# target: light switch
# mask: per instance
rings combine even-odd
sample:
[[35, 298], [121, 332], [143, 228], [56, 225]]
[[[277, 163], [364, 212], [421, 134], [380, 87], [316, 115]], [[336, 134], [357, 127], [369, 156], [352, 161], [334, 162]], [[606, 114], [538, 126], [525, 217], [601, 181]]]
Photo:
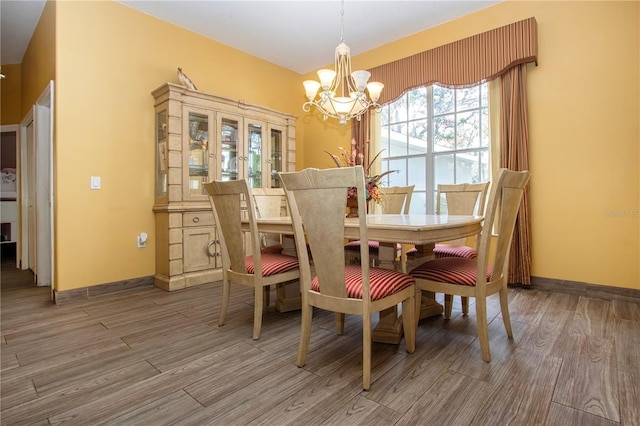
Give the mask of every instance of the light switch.
[[96, 190], [101, 188], [101, 178], [98, 176], [91, 176], [90, 183], [90, 189], [95, 190]]

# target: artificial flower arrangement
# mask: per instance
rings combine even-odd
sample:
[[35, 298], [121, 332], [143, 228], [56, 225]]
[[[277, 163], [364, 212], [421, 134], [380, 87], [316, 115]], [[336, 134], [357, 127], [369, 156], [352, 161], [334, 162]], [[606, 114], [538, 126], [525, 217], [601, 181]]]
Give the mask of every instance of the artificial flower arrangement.
[[[367, 201], [372, 200], [377, 203], [381, 203], [382, 199], [379, 189], [380, 183], [383, 177], [395, 171], [393, 170], [375, 175], [371, 175], [371, 168], [376, 159], [380, 156], [383, 151], [381, 149], [372, 159], [370, 156], [370, 142], [367, 141], [363, 150], [365, 152], [359, 152], [356, 140], [352, 138], [350, 151], [339, 146], [340, 154], [336, 155], [326, 151], [330, 155], [337, 167], [349, 167], [362, 165], [364, 170], [366, 187], [367, 191], [366, 198]], [[347, 198], [357, 199], [357, 189], [353, 187], [348, 190]]]

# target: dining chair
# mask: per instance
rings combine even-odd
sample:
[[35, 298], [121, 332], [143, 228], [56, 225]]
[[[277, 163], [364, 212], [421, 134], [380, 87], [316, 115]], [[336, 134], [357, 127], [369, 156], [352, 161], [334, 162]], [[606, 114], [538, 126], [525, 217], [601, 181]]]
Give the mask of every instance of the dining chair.
[[[320, 170], [308, 169], [298, 172], [280, 173], [289, 205], [301, 272], [302, 312], [301, 334], [297, 360], [298, 367], [304, 367], [309, 348], [313, 308], [318, 308], [336, 313], [336, 330], [339, 335], [344, 334], [344, 314], [361, 315], [363, 331], [363, 389], [369, 390], [371, 382], [372, 325], [371, 314], [401, 304], [406, 351], [412, 353], [415, 349], [416, 310], [414, 282], [412, 276], [392, 270], [370, 267], [368, 246], [361, 245], [360, 254], [363, 260], [360, 265], [345, 265], [342, 250], [335, 250], [336, 246], [342, 246], [345, 235], [345, 218], [344, 209], [348, 188], [357, 187], [359, 218], [359, 239], [368, 242], [364, 188], [364, 172], [362, 166]], [[305, 246], [305, 238], [314, 260], [314, 277]]]
[[[257, 217], [261, 218], [266, 217], [279, 217], [288, 215], [285, 196], [283, 188], [251, 188], [251, 192], [255, 203], [257, 213]], [[283, 251], [283, 242], [281, 234], [275, 234], [263, 233], [261, 236], [261, 252], [280, 253]]]
[[[389, 214], [408, 214], [414, 187], [414, 185], [409, 186], [379, 187], [379, 191], [383, 202], [374, 207], [376, 213]], [[345, 262], [348, 264], [356, 263], [361, 259], [359, 255], [360, 249], [360, 240], [349, 241], [344, 247], [345, 251]], [[368, 241], [370, 260], [374, 266], [379, 264], [379, 260], [380, 243], [377, 241]], [[402, 250], [402, 245], [397, 244], [394, 258], [405, 257], [403, 264], [406, 264], [406, 254]]]
[[[502, 317], [508, 337], [513, 338], [508, 307], [508, 291], [507, 287], [509, 251], [522, 196], [530, 177], [529, 171], [517, 172], [500, 169], [496, 174], [492, 184], [481, 233], [479, 237], [478, 254], [477, 258], [442, 257], [426, 262], [409, 272], [416, 280], [416, 288], [420, 290], [475, 298], [477, 331], [483, 360], [489, 362], [491, 358], [489, 345], [486, 306], [486, 297], [499, 292]], [[492, 238], [496, 238], [495, 250], [491, 250]]]
[[[286, 200], [283, 188], [250, 188], [251, 193], [255, 203], [257, 216], [258, 218], [287, 216]], [[260, 233], [261, 249], [261, 253], [282, 253], [284, 248], [283, 234], [264, 233]], [[269, 306], [270, 302], [270, 286], [264, 287], [264, 306]], [[276, 285], [277, 298], [284, 297], [281, 293], [285, 291], [285, 283], [280, 283]]]
[[[209, 196], [219, 233], [222, 248], [223, 278], [222, 299], [218, 323], [221, 327], [225, 321], [230, 295], [230, 283], [234, 283], [254, 288], [254, 315], [253, 340], [259, 339], [261, 330], [264, 301], [264, 288], [274, 284], [285, 283], [299, 279], [300, 271], [297, 257], [275, 253], [261, 253], [260, 236], [257, 229], [256, 207], [247, 183], [245, 179], [234, 181], [215, 181], [204, 184]], [[241, 229], [243, 217], [248, 218], [249, 230], [247, 237]]]
[[[463, 215], [472, 215], [474, 214], [482, 216], [484, 213], [486, 197], [489, 186], [489, 182], [484, 183], [440, 184], [437, 187], [436, 204], [436, 214]], [[444, 242], [435, 244], [434, 252], [435, 258], [450, 257], [473, 258], [477, 257], [477, 245], [479, 241], [476, 235], [474, 247], [468, 246], [466, 238]], [[451, 318], [453, 299], [452, 295], [445, 294], [444, 312], [445, 318]], [[461, 297], [461, 302], [463, 315], [468, 315], [469, 309], [469, 299], [466, 297]]]

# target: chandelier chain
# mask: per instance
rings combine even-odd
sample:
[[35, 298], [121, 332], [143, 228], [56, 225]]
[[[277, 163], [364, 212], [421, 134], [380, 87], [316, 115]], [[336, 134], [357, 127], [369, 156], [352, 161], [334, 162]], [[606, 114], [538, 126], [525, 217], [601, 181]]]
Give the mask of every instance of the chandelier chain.
[[341, 43], [344, 42], [344, 0], [342, 0], [341, 3], [341, 37], [340, 39]]

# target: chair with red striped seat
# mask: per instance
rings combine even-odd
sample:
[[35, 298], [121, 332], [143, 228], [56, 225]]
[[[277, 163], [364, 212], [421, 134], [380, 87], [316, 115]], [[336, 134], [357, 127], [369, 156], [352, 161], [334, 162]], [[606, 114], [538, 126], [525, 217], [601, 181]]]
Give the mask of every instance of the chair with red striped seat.
[[[359, 240], [368, 242], [365, 207], [364, 172], [362, 166], [320, 170], [316, 169], [306, 169], [300, 172], [280, 173], [292, 218], [301, 273], [302, 318], [300, 342], [297, 359], [298, 367], [304, 366], [309, 348], [313, 307], [336, 313], [336, 328], [338, 334], [343, 334], [344, 314], [358, 315], [362, 317], [363, 331], [363, 389], [368, 390], [371, 384], [372, 313], [394, 307], [400, 303], [404, 304], [402, 312], [406, 350], [411, 353], [415, 350], [416, 309], [414, 280], [409, 275], [389, 269], [370, 267], [368, 245], [360, 246], [361, 264], [345, 266], [343, 251], [335, 249], [342, 246], [345, 234], [345, 218], [344, 209], [348, 188], [357, 187], [359, 218]], [[313, 277], [305, 240], [312, 255], [315, 273]]]
[[[285, 197], [283, 188], [252, 188], [251, 191], [255, 204], [257, 213], [257, 217], [273, 217], [288, 216]], [[282, 234], [273, 234], [263, 233], [261, 235], [262, 253], [281, 253], [283, 249]]]
[[[436, 204], [436, 214], [463, 215], [483, 215], [489, 182], [484, 183], [440, 184], [437, 187]], [[434, 252], [435, 258], [450, 257], [454, 257], [472, 259], [477, 257], [477, 243], [480, 241], [476, 238], [475, 247], [473, 248], [467, 245], [467, 238], [435, 244]], [[445, 294], [445, 305], [444, 310], [445, 318], [451, 318], [453, 300], [452, 296]], [[462, 309], [463, 315], [467, 315], [469, 307], [468, 298], [462, 296]]]
[[[529, 180], [529, 171], [517, 172], [500, 169], [494, 178], [483, 224], [483, 228], [479, 238], [477, 258], [466, 258], [444, 257], [426, 262], [409, 272], [416, 280], [416, 287], [420, 290], [475, 298], [477, 330], [483, 360], [489, 362], [491, 358], [489, 345], [486, 306], [486, 297], [499, 292], [502, 317], [509, 338], [513, 338], [508, 308], [507, 287], [509, 252], [518, 212], [524, 190]], [[492, 240], [492, 233], [498, 233], [495, 243], [495, 250], [491, 250]]]
[[[254, 313], [253, 340], [259, 339], [261, 330], [264, 301], [265, 287], [275, 284], [286, 283], [297, 280], [300, 275], [298, 259], [293, 256], [288, 256], [278, 253], [261, 253], [260, 233], [257, 228], [255, 203], [245, 179], [236, 181], [214, 181], [204, 185], [209, 195], [222, 247], [223, 281], [221, 309], [218, 322], [220, 326], [224, 325], [229, 302], [231, 282], [254, 288]], [[245, 234], [241, 229], [243, 217], [248, 217], [250, 231]]]
[[[372, 206], [370, 201], [370, 205], [374, 210], [375, 213], [389, 214], [408, 214], [414, 188], [414, 184], [409, 186], [380, 187], [381, 201], [379, 205]], [[360, 240], [349, 241], [344, 247], [345, 251], [345, 262], [348, 264], [357, 263], [360, 259]], [[380, 262], [378, 257], [380, 246], [379, 241], [368, 241], [370, 259], [374, 265]], [[397, 244], [395, 257], [402, 256], [406, 256], [406, 253], [401, 253], [402, 246]]]

